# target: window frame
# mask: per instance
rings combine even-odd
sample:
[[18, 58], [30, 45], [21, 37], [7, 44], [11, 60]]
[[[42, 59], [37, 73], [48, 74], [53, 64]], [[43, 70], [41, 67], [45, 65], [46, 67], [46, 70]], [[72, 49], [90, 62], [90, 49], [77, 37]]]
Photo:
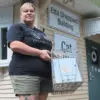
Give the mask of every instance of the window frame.
[[[0, 60], [0, 68], [4, 67], [8, 67], [11, 59], [12, 53], [13, 53], [10, 48], [9, 49], [7, 45], [7, 59], [5, 60]], [[36, 10], [35, 13], [36, 13], [35, 20], [35, 24], [34, 22], [35, 26], [36, 27], [38, 28], [39, 26], [39, 18], [40, 20], [39, 16], [40, 18], [39, 11], [39, 0], [37, 0], [35, 3]], [[1, 25], [3, 26], [1, 27], [0, 28], [5, 27], [7, 27], [9, 30], [9, 27], [13, 24], [14, 20], [12, 23], [8, 24]], [[16, 21], [19, 22], [20, 18], [19, 20]], [[15, 19], [13, 18], [12, 16], [13, 20]]]
[[[12, 50], [11, 52], [10, 47], [9, 49], [7, 45], [7, 59], [4, 60], [0, 59], [0, 67], [7, 67], [8, 66], [11, 59], [12, 54]], [[1, 24], [0, 27], [1, 28], [7, 27], [7, 31], [11, 25], [12, 24], [4, 24], [6, 25]]]

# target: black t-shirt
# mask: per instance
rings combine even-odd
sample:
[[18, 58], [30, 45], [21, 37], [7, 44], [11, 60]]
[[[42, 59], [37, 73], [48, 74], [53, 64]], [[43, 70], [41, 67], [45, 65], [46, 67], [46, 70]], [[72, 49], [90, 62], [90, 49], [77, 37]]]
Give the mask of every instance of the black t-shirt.
[[[51, 63], [49, 61], [45, 61], [40, 58], [41, 57], [34, 56], [30, 56], [22, 54], [17, 52], [13, 52], [12, 59], [9, 65], [9, 74], [12, 75], [27, 75], [38, 76], [47, 78], [51, 78]], [[52, 46], [52, 43], [51, 42], [47, 37], [44, 32], [43, 32], [36, 28], [29, 28], [26, 24], [20, 23], [19, 23], [12, 25], [9, 29], [7, 35], [8, 46], [9, 46], [11, 42], [16, 40], [19, 41], [20, 41], [32, 47], [37, 48], [43, 50], [43, 49], [50, 50], [51, 50]]]

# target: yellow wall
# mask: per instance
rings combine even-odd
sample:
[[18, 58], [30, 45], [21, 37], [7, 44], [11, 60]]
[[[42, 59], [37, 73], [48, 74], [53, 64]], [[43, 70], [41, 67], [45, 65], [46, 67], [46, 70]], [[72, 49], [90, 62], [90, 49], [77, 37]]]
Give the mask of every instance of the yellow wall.
[[[8, 74], [8, 67], [4, 67], [6, 68], [0, 68], [0, 100], [19, 100], [19, 99], [15, 97], [13, 88], [11, 84], [10, 78]], [[14, 23], [18, 22], [19, 20], [19, 10], [20, 4], [16, 4], [18, 5], [14, 6], [14, 20], [13, 18]]]
[[[50, 0], [41, 0], [39, 7], [39, 17], [37, 17], [41, 19], [39, 21], [39, 25], [40, 29], [41, 29], [45, 28], [45, 32], [53, 42], [54, 34], [54, 32], [61, 34], [63, 34], [67, 36], [76, 40], [77, 41], [77, 45], [78, 51], [81, 56], [81, 66], [79, 66], [83, 77], [83, 84], [77, 89], [78, 90], [71, 94], [66, 93], [64, 94], [57, 94], [55, 95], [49, 94], [49, 96], [48, 100], [88, 100], [88, 83], [87, 70], [86, 57], [85, 44], [84, 37], [82, 29], [82, 22], [81, 25], [81, 33], [80, 37], [77, 37], [67, 33], [67, 32], [58, 31], [58, 30], [50, 28], [49, 26], [48, 28], [48, 16], [47, 9], [46, 9], [51, 2]], [[0, 69], [0, 77], [1, 75], [0, 80], [0, 100], [19, 100], [19, 99], [15, 97], [13, 89], [11, 83], [10, 78], [8, 74], [8, 68], [4, 68]], [[19, 4], [14, 7], [14, 23], [18, 22], [19, 20], [19, 10], [20, 4]], [[45, 3], [43, 2], [41, 1], [45, 1]]]
[[79, 66], [83, 77], [83, 85], [82, 83], [81, 87], [78, 88], [77, 91], [73, 92], [75, 93], [70, 94], [66, 93], [64, 94], [60, 94], [54, 95], [50, 94], [49, 99], [52, 100], [88, 100], [88, 80], [87, 71], [86, 56], [85, 44], [84, 37], [82, 29], [82, 19], [81, 22], [81, 32], [80, 37], [77, 37], [67, 33], [67, 32], [60, 31], [56, 29], [50, 28], [48, 25], [48, 16], [47, 9], [46, 9], [50, 3], [53, 3], [49, 0], [47, 2], [46, 0], [44, 4], [41, 0], [40, 7], [40, 11], [39, 9], [40, 13], [41, 14], [39, 15], [43, 17], [40, 17], [40, 28], [42, 29], [45, 28], [45, 32], [50, 38], [53, 42], [54, 43], [53, 37], [54, 39], [54, 33], [58, 33], [59, 34], [69, 36], [67, 37], [72, 38], [76, 40], [77, 41], [77, 45], [78, 51], [81, 57], [81, 66]]
[[88, 0], [90, 1], [99, 7], [100, 7], [100, 0]]
[[20, 21], [19, 17], [20, 19], [19, 15], [20, 17], [19, 13], [20, 14], [19, 12], [20, 8], [20, 3], [19, 3], [15, 5], [14, 8], [14, 21], [13, 19], [14, 23], [16, 23]]

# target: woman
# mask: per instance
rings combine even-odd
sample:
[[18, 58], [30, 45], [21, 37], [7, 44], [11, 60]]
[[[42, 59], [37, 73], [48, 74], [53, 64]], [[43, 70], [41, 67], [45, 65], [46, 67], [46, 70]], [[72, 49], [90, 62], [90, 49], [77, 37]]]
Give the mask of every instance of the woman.
[[21, 6], [20, 11], [20, 19], [21, 23], [18, 23], [11, 26], [7, 34], [7, 37], [8, 45], [12, 50], [13, 52], [12, 59], [9, 65], [9, 72], [14, 90], [16, 95], [19, 96], [20, 100], [46, 100], [47, 97], [49, 92], [52, 92], [52, 88], [51, 73], [51, 68], [50, 59], [51, 61], [50, 52], [52, 47], [52, 43], [51, 42], [46, 36], [43, 32], [38, 29], [34, 27], [35, 13], [35, 8], [33, 4], [31, 3], [25, 3]]

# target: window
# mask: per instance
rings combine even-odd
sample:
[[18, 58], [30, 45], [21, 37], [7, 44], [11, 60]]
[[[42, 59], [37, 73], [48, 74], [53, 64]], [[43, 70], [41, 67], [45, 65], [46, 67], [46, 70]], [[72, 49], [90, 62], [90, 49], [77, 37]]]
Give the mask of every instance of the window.
[[0, 10], [0, 67], [3, 67], [8, 66], [9, 62], [11, 58], [12, 52], [11, 51], [7, 46], [7, 39], [6, 38], [7, 32], [9, 28], [13, 22], [13, 6], [9, 6], [7, 7], [1, 7]]
[[7, 43], [7, 37], [6, 39], [7, 35], [7, 32], [9, 28], [10, 25], [0, 25], [0, 67], [8, 66], [9, 62], [11, 59], [12, 51], [8, 48]]
[[[9, 65], [10, 59], [11, 61], [12, 51], [8, 48], [7, 44], [7, 42], [6, 35], [7, 37], [7, 32], [12, 23], [15, 22], [15, 23], [19, 22], [19, 17], [18, 19], [19, 15], [18, 17], [19, 12], [18, 7], [20, 6], [16, 5], [14, 9], [14, 13], [15, 12], [17, 13], [13, 14], [13, 6], [9, 7], [8, 8], [4, 7], [1, 9], [0, 7], [0, 67], [7, 67]], [[36, 0], [35, 5], [37, 9], [36, 8], [36, 13], [35, 26], [38, 27], [38, 21], [39, 17], [38, 12], [39, 14], [38, 10], [38, 6], [39, 0]], [[14, 14], [14, 18], [13, 20], [13, 16]]]
[[0, 53], [0, 60], [4, 60], [7, 59], [7, 42], [6, 38], [7, 34], [7, 29], [8, 31], [7, 27], [3, 27], [2, 29], [1, 27], [1, 32], [0, 37], [1, 37], [0, 41], [1, 39], [0, 44], [0, 48], [1, 46]]

